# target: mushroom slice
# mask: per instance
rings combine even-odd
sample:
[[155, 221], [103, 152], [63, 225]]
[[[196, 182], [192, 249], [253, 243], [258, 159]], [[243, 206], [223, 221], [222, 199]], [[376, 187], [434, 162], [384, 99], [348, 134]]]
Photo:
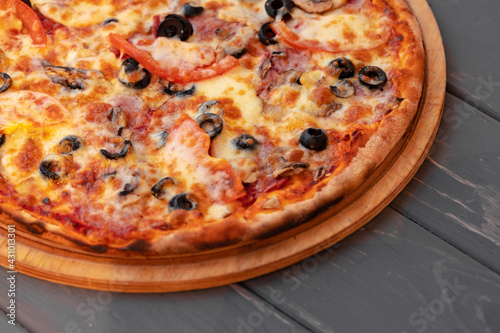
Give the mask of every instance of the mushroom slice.
[[119, 131], [120, 133], [120, 129], [127, 127], [127, 116], [122, 107], [118, 106], [114, 107], [113, 107], [108, 111], [107, 116], [113, 128]]
[[332, 8], [333, 4], [333, 0], [292, 0], [294, 4], [305, 11], [309, 13], [320, 13]]
[[157, 135], [159, 135], [159, 139], [157, 143], [157, 149], [159, 149], [163, 147], [166, 143], [166, 141], [168, 137], [169, 133], [168, 132], [164, 130]]
[[61, 66], [55, 66], [51, 64], [47, 61], [43, 59], [42, 64], [44, 67], [46, 75], [50, 78], [53, 83], [59, 84], [72, 89], [84, 90], [86, 88], [85, 79], [102, 79], [105, 77], [101, 71], [76, 68]]
[[275, 209], [280, 207], [281, 205], [278, 196], [274, 195], [272, 195], [263, 203], [261, 207], [264, 209]]
[[334, 86], [330, 86], [330, 89], [332, 93], [336, 96], [340, 98], [347, 98], [353, 96], [355, 92], [355, 89], [353, 84], [350, 79], [346, 79]]
[[258, 73], [261, 79], [263, 79], [266, 75], [269, 70], [272, 66], [272, 63], [271, 58], [267, 58], [261, 63], [258, 69]]
[[294, 69], [290, 69], [281, 73], [277, 76], [275, 86], [280, 86], [284, 84], [289, 84], [293, 85], [296, 84], [301, 85], [300, 80], [300, 78], [302, 74], [302, 72]]
[[138, 187], [139, 183], [139, 177], [136, 173], [132, 178], [131, 182], [125, 184], [123, 190], [121, 190], [118, 194], [119, 197], [125, 196], [131, 193]]
[[292, 176], [292, 175], [300, 173], [309, 167], [309, 164], [300, 162], [296, 162], [298, 163], [293, 163], [285, 165], [275, 170], [272, 174], [274, 178]]
[[314, 181], [317, 181], [321, 179], [326, 176], [326, 171], [324, 167], [322, 166], [318, 167], [313, 173], [313, 177]]

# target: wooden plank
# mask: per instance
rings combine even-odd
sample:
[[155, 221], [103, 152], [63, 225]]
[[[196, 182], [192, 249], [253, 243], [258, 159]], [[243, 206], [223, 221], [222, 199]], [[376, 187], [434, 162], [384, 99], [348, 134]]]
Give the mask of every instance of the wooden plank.
[[331, 248], [288, 268], [272, 274], [245, 282], [246, 286], [274, 304], [315, 332], [427, 332], [453, 333], [464, 332], [500, 332], [500, 322], [498, 316], [500, 309], [500, 276], [480, 264], [388, 207], [376, 218], [365, 227], [340, 243], [336, 248]]
[[[40, 333], [49, 333], [122, 332], [178, 332], [182, 333], [211, 332], [246, 332], [254, 326], [259, 325], [265, 332], [291, 332], [304, 333], [309, 331], [254, 294], [240, 286], [216, 288], [194, 292], [163, 294], [126, 294], [87, 290], [59, 285], [29, 277], [18, 273], [16, 282], [17, 322], [22, 324], [30, 331]], [[3, 268], [0, 273], [0, 306], [4, 309], [8, 301], [5, 291], [7, 286], [6, 272]], [[27, 333], [22, 330], [3, 330], [4, 325], [0, 323], [0, 332], [5, 333]]]
[[500, 21], [497, 16], [500, 11], [500, 2], [488, 0], [465, 1], [449, 0], [428, 0], [438, 23], [443, 38], [447, 59], [447, 70], [448, 90], [461, 99], [493, 116], [498, 120], [500, 119], [500, 66], [497, 66], [500, 62]]
[[390, 206], [407, 216], [500, 274], [500, 123], [471, 107], [467, 108], [465, 103], [448, 94], [442, 122], [434, 146], [423, 165], [410, 183]]
[[5, 312], [0, 312], [0, 332], [5, 333], [31, 333], [23, 327], [21, 326], [19, 322], [14, 322], [17, 324], [13, 325], [8, 323], [9, 320], [11, 320], [10, 318], [6, 316]]

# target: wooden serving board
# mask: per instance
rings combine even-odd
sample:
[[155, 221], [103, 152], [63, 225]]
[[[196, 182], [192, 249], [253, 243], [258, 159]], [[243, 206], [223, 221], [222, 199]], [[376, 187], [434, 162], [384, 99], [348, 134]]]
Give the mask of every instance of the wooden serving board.
[[[426, 52], [426, 65], [424, 91], [415, 123], [386, 160], [366, 182], [341, 204], [323, 212], [312, 220], [277, 236], [241, 247], [206, 254], [165, 258], [122, 259], [109, 256], [72, 251], [63, 247], [53, 247], [21, 229], [16, 231], [16, 256], [15, 269], [22, 273], [46, 280], [68, 285], [101, 290], [135, 292], [164, 292], [206, 288], [223, 285], [255, 277], [286, 267], [325, 249], [363, 226], [385, 208], [409, 182], [423, 162], [437, 132], [443, 109], [446, 83], [445, 57], [440, 32], [431, 10], [425, 0], [407, 0], [419, 22], [423, 35]], [[0, 265], [7, 267], [7, 222], [0, 222]]]

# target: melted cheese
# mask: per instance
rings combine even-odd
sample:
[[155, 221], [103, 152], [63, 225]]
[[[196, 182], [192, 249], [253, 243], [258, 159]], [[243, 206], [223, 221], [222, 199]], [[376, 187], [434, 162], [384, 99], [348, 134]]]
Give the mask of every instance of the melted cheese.
[[[300, 27], [295, 31], [302, 39], [317, 40], [327, 42], [339, 43], [339, 49], [368, 49], [379, 45], [386, 39], [381, 39], [384, 33], [383, 26], [381, 22], [376, 23], [365, 15], [353, 14], [340, 14], [333, 12], [312, 18], [308, 16], [297, 19], [297, 23]], [[373, 36], [379, 34], [380, 38], [374, 40]]]
[[215, 52], [209, 48], [198, 44], [183, 42], [177, 39], [169, 39], [164, 37], [160, 37], [155, 40], [153, 44], [147, 47], [140, 47], [143, 49], [150, 52], [154, 59], [169, 66], [176, 68], [184, 68], [193, 70], [198, 67], [203, 67], [211, 64], [215, 62]]
[[232, 167], [240, 179], [247, 183], [251, 183], [256, 181], [256, 176], [259, 171], [259, 166], [254, 162], [252, 157], [255, 155], [252, 151], [244, 151], [236, 149], [234, 141], [238, 136], [244, 133], [250, 134], [259, 139], [259, 135], [255, 133], [257, 127], [273, 128], [273, 124], [267, 121], [262, 113], [263, 107], [263, 103], [257, 96], [253, 83], [256, 78], [255, 73], [242, 68], [238, 68], [233, 70], [226, 75], [203, 81], [197, 83], [197, 94], [204, 95], [209, 99], [216, 100], [229, 97], [233, 100], [234, 105], [241, 113], [241, 117], [237, 119], [222, 116], [225, 124], [221, 134], [212, 141], [211, 151], [215, 156], [224, 158], [230, 162]]
[[104, 20], [113, 16], [117, 9], [108, 0], [32, 0], [32, 5], [36, 7], [42, 14], [56, 22], [63, 24], [70, 27], [85, 27], [104, 22]]
[[209, 99], [216, 99], [229, 96], [233, 99], [235, 106], [242, 112], [242, 120], [247, 126], [252, 127], [257, 126], [263, 123], [262, 112], [262, 101], [259, 99], [253, 86], [253, 82], [256, 77], [255, 72], [238, 67], [234, 69], [222, 76], [215, 77], [211, 79], [202, 81], [197, 84], [197, 94], [204, 95]]
[[[259, 11], [257, 15], [243, 6], [237, 4], [224, 7], [217, 11], [218, 18], [225, 21], [229, 21], [240, 22], [248, 26], [252, 29], [260, 29], [261, 22], [266, 20], [268, 18], [268, 14], [263, 10]], [[254, 7], [264, 9], [264, 3], [262, 3], [262, 6], [257, 5]]]

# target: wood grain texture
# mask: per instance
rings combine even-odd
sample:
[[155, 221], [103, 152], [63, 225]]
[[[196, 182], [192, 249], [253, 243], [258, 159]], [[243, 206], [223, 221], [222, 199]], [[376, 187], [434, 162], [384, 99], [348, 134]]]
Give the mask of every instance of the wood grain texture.
[[[446, 122], [448, 109], [455, 103], [464, 104], [448, 95], [441, 135], [438, 134], [436, 151], [429, 155], [442, 166], [460, 176], [457, 180], [429, 160], [425, 161], [415, 179], [409, 185], [415, 188], [403, 192], [392, 206], [407, 215], [406, 210], [413, 212], [410, 218], [444, 238], [444, 242], [388, 208], [365, 228], [320, 254], [276, 273], [252, 281], [245, 285], [258, 292], [263, 297], [274, 301], [275, 306], [308, 326], [313, 332], [374, 332], [419, 333], [500, 332], [500, 299], [497, 290], [500, 282], [492, 274], [445, 243], [450, 236], [452, 245], [469, 254], [465, 246], [476, 250], [470, 254], [484, 264], [482, 245], [488, 247], [482, 236], [467, 228], [463, 228], [435, 210], [440, 209], [458, 216], [465, 211], [465, 222], [481, 221], [482, 209], [475, 212], [473, 217], [463, 205], [475, 210], [490, 202], [482, 200], [458, 180], [462, 179], [483, 184], [496, 183], [498, 179], [496, 158], [485, 159], [475, 154], [474, 144], [485, 144], [492, 148], [499, 128], [490, 125], [491, 118], [483, 117], [476, 109], [474, 117], [462, 118], [464, 123], [472, 122], [469, 127], [456, 128], [457, 121]], [[96, 314], [91, 326], [76, 314], [76, 307], [88, 297], [96, 297], [98, 292], [62, 286], [20, 275], [24, 303], [20, 319], [28, 320], [32, 332], [63, 332], [66, 322], [76, 319], [81, 333], [94, 332], [133, 332], [141, 324], [141, 332], [176, 332], [181, 328], [188, 332], [198, 332], [201, 324], [215, 319], [206, 316], [217, 314], [219, 332], [247, 332], [234, 321], [234, 315], [246, 318], [256, 311], [262, 313], [256, 305], [246, 306], [246, 299], [226, 300], [227, 288], [212, 289], [213, 293], [202, 291], [160, 295], [132, 295], [113, 293], [112, 311], [106, 310]], [[428, 0], [441, 26], [447, 51], [449, 72], [479, 66], [492, 68], [499, 63], [483, 58], [481, 63], [471, 64], [465, 54], [475, 53], [479, 57], [492, 57], [481, 50], [494, 48], [499, 29], [492, 31], [483, 27], [498, 24], [497, 20], [491, 20], [500, 9], [500, 1]], [[424, 327], [420, 316], [414, 318], [420, 322], [411, 326], [410, 315], [428, 307], [433, 300], [439, 299], [445, 279], [452, 281], [455, 277], [467, 287], [465, 291]], [[263, 325], [255, 327], [252, 333], [271, 332], [293, 332], [279, 326], [270, 328], [268, 321], [274, 320], [265, 317]], [[18, 327], [11, 328], [0, 319], [0, 333], [30, 333]], [[469, 48], [479, 36], [493, 42]], [[204, 302], [205, 311], [195, 304], [194, 317], [190, 316], [191, 302], [195, 303]], [[5, 303], [5, 287], [0, 283], [0, 307]], [[474, 19], [465, 27], [461, 26], [468, 17], [468, 12], [475, 12]], [[474, 84], [464, 87], [463, 96], [468, 96], [468, 89], [474, 89]], [[448, 235], [456, 229], [460, 230], [458, 239]], [[451, 196], [452, 200], [440, 196], [436, 189]], [[175, 302], [184, 303], [178, 312], [175, 308]], [[3, 269], [0, 269], [0, 281], [4, 281]], [[460, 38], [460, 32], [466, 29], [467, 34]], [[426, 205], [419, 201], [421, 197], [425, 197]], [[160, 329], [155, 325], [155, 321], [162, 323]], [[451, 92], [460, 97], [455, 88]], [[494, 257], [490, 257], [491, 262], [497, 262]], [[433, 226], [440, 226], [441, 233]], [[450, 81], [455, 79], [448, 75]]]
[[439, 236], [500, 274], [500, 123], [448, 94], [441, 127], [428, 157], [412, 181], [390, 206], [396, 209]]
[[0, 313], [0, 332], [5, 333], [31, 333], [23, 327], [17, 321], [16, 325], [12, 325], [8, 323], [9, 318], [4, 314], [6, 313]]
[[[1, 329], [6, 325], [0, 324], [1, 333], [52, 333], [125, 332], [211, 333], [234, 332], [244, 332], [246, 326], [262, 322], [259, 326], [261, 332], [306, 333], [311, 332], [266, 302], [240, 286], [238, 291], [230, 287], [223, 287], [194, 292], [137, 295], [94, 291], [55, 284], [18, 274], [17, 279], [17, 326]], [[0, 275], [0, 305], [3, 309], [6, 304], [6, 274], [2, 268]], [[27, 330], [20, 329], [20, 322]]]
[[[211, 255], [196, 255], [189, 257], [160, 259], [150, 258], [134, 265], [122, 259], [98, 257], [91, 255], [78, 255], [70, 251], [56, 250], [25, 238], [18, 234], [17, 267], [21, 272], [55, 282], [95, 289], [102, 289], [118, 291], [141, 292], [173, 291], [216, 286], [242, 280], [264, 274], [299, 261], [327, 247], [355, 231], [374, 217], [401, 191], [418, 169], [430, 147], [438, 126], [444, 101], [445, 71], [443, 48], [438, 29], [432, 14], [425, 0], [412, 0], [411, 4], [422, 27], [427, 56], [426, 79], [421, 107], [414, 126], [401, 141], [398, 147], [368, 180], [345, 201], [308, 222], [288, 232], [264, 241]], [[4, 230], [0, 245], [4, 248], [6, 239]]]
[[[307, 259], [288, 268], [263, 277], [244, 282], [247, 287], [265, 299], [280, 307], [284, 312], [300, 321], [303, 325], [316, 332], [405, 332], [409, 333], [424, 332], [455, 333], [500, 332], [500, 276], [491, 271], [388, 207], [363, 229], [347, 238], [329, 250]], [[280, 302], [273, 301], [276, 292], [282, 295]]]
[[465, 0], [428, 0], [437, 20], [444, 42], [447, 59], [447, 73], [448, 91], [470, 104], [500, 120], [500, 66], [497, 66], [500, 62], [500, 20], [498, 20], [499, 5], [498, 1], [484, 0], [469, 1]]

